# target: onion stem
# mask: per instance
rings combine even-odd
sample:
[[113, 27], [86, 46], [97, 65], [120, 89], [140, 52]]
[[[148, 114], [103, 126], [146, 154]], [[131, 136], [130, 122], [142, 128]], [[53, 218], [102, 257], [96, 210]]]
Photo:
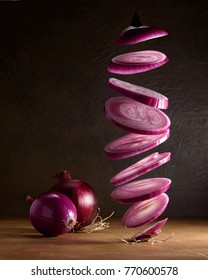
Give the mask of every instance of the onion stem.
[[136, 27], [140, 27], [143, 26], [142, 22], [140, 20], [140, 14], [136, 13], [135, 13], [132, 19], [130, 26]]

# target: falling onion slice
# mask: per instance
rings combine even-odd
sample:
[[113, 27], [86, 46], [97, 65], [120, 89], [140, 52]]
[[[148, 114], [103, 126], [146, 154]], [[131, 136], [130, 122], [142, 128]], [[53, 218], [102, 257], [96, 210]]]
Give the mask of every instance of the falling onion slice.
[[165, 96], [159, 93], [147, 88], [133, 84], [114, 78], [110, 78], [108, 81], [107, 86], [108, 87], [115, 91], [135, 100], [150, 106], [155, 107], [161, 109], [167, 109], [168, 107], [168, 98]]
[[133, 182], [128, 183], [117, 188], [111, 193], [112, 198], [121, 203], [134, 203], [139, 201], [143, 201], [157, 196], [165, 192], [169, 189], [171, 182], [171, 180], [167, 178], [150, 178], [148, 179], [140, 180]]
[[167, 194], [163, 193], [162, 194], [153, 198], [140, 202], [138, 202], [132, 205], [126, 212], [123, 216], [122, 220], [122, 224], [127, 227], [132, 227], [132, 228], [141, 226], [150, 222], [151, 222], [160, 216], [165, 210], [169, 201], [169, 198]]
[[150, 171], [164, 164], [170, 160], [171, 158], [171, 153], [167, 152], [159, 154], [158, 152], [155, 152], [132, 165], [123, 170], [115, 175], [111, 180], [111, 182], [114, 186], [118, 186], [126, 183]]
[[156, 38], [168, 35], [168, 32], [161, 28], [150, 26], [143, 25], [140, 20], [140, 18], [139, 14], [135, 14], [129, 27], [125, 28], [121, 33], [116, 40], [116, 43], [120, 45], [129, 45], [139, 43], [147, 40]]
[[105, 148], [105, 151], [108, 157], [113, 160], [117, 160], [130, 157], [144, 152], [149, 150], [157, 146], [165, 141], [169, 138], [170, 134], [170, 130], [168, 128], [164, 133], [155, 135], [148, 135], [132, 133], [128, 134], [117, 139], [107, 144]]
[[133, 236], [125, 241], [129, 242], [138, 242], [136, 241], [152, 238], [156, 236], [161, 232], [161, 228], [165, 225], [168, 219], [169, 218], [166, 218], [160, 221], [156, 222], [145, 229], [144, 230], [137, 233]]
[[113, 97], [106, 101], [104, 110], [107, 118], [115, 125], [130, 132], [135, 133], [150, 135], [160, 134], [164, 132], [169, 128], [170, 124], [170, 120], [167, 115], [158, 109], [138, 102], [126, 97]]
[[112, 73], [121, 74], [133, 74], [137, 73], [144, 72], [157, 68], [168, 62], [168, 59], [166, 55], [158, 51], [152, 50], [146, 50], [144, 51], [140, 51], [122, 54], [112, 58], [108, 67], [108, 71]]

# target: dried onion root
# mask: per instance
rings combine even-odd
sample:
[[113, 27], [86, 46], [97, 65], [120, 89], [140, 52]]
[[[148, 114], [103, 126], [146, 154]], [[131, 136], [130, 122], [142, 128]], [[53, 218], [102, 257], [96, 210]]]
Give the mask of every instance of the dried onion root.
[[86, 226], [81, 228], [78, 232], [92, 233], [93, 232], [103, 230], [110, 227], [110, 223], [105, 221], [109, 219], [114, 215], [114, 212], [113, 212], [108, 216], [103, 219], [100, 214], [100, 209], [99, 207], [98, 212], [96, 216], [92, 222], [92, 223]]

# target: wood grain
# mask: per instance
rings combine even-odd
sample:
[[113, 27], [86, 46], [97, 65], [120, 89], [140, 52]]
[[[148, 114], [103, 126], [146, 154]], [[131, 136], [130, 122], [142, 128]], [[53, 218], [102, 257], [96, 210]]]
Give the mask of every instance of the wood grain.
[[172, 219], [168, 221], [158, 239], [162, 240], [168, 238], [174, 231], [174, 236], [165, 242], [151, 244], [149, 243], [141, 243], [129, 245], [121, 241], [121, 238], [129, 237], [138, 229], [126, 229], [122, 227], [119, 219], [110, 219], [110, 228], [98, 232], [90, 233], [71, 233], [56, 237], [45, 237], [35, 231], [30, 223], [28, 219], [0, 219], [0, 259], [5, 260], [31, 260], [35, 259], [42, 260], [57, 260], [64, 259], [79, 260], [83, 259], [88, 260], [130, 259], [147, 260], [176, 259], [180, 260], [184, 259], [201, 260], [208, 259], [208, 223], [207, 219]]

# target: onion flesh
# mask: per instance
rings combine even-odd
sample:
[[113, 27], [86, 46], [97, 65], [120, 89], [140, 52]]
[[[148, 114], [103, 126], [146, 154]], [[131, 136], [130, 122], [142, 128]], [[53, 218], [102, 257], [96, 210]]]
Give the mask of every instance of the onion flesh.
[[132, 133], [128, 134], [117, 139], [107, 144], [105, 148], [105, 151], [108, 157], [113, 160], [117, 160], [130, 157], [144, 152], [149, 150], [157, 146], [165, 141], [169, 138], [170, 134], [170, 130], [168, 128], [164, 133], [160, 134], [152, 135], [148, 135]]
[[157, 92], [144, 87], [133, 84], [114, 78], [110, 78], [108, 81], [107, 86], [108, 87], [117, 92], [127, 96], [127, 97], [132, 98], [132, 99], [150, 106], [155, 107], [161, 109], [167, 109], [168, 107], [168, 98], [165, 96]]
[[132, 74], [144, 72], [157, 68], [163, 65], [168, 62], [168, 60], [167, 56], [163, 53], [158, 51], [152, 50], [147, 50], [143, 51], [140, 51], [122, 54], [112, 58], [109, 64], [108, 69], [109, 72], [119, 74]]
[[34, 228], [39, 232], [47, 236], [57, 236], [68, 232], [72, 230], [72, 229], [76, 223], [77, 216], [77, 212], [75, 207], [73, 203], [69, 198], [62, 194], [57, 192], [50, 192], [39, 195], [36, 199], [34, 199], [30, 207], [30, 220]]
[[140, 21], [140, 19], [139, 14], [135, 14], [129, 27], [126, 28], [121, 32], [116, 40], [116, 43], [120, 45], [130, 45], [142, 42], [147, 40], [156, 38], [164, 36], [165, 36], [169, 33], [167, 31], [161, 28], [150, 26], [143, 25]]
[[153, 198], [133, 204], [126, 212], [123, 216], [122, 220], [122, 224], [127, 227], [132, 227], [132, 228], [141, 226], [153, 221], [154, 220], [162, 214], [165, 210], [169, 201], [169, 198], [167, 194], [163, 193], [162, 194]]
[[111, 179], [111, 183], [115, 186], [119, 186], [120, 185], [128, 182], [152, 170], [164, 164], [170, 160], [171, 158], [171, 153], [167, 152], [159, 154], [160, 153], [156, 152], [142, 159], [118, 173]]
[[113, 124], [121, 128], [133, 133], [145, 134], [146, 135], [160, 134], [164, 132], [169, 128], [170, 124], [170, 120], [167, 115], [158, 109], [138, 102], [126, 97], [115, 97], [108, 99], [105, 103], [104, 111], [107, 118]]
[[128, 183], [117, 188], [111, 193], [112, 198], [121, 203], [135, 203], [139, 201], [143, 201], [154, 197], [160, 195], [160, 194], [165, 192], [169, 189], [171, 182], [171, 180], [167, 178], [147, 178], [149, 179], [145, 179], [132, 182]]

